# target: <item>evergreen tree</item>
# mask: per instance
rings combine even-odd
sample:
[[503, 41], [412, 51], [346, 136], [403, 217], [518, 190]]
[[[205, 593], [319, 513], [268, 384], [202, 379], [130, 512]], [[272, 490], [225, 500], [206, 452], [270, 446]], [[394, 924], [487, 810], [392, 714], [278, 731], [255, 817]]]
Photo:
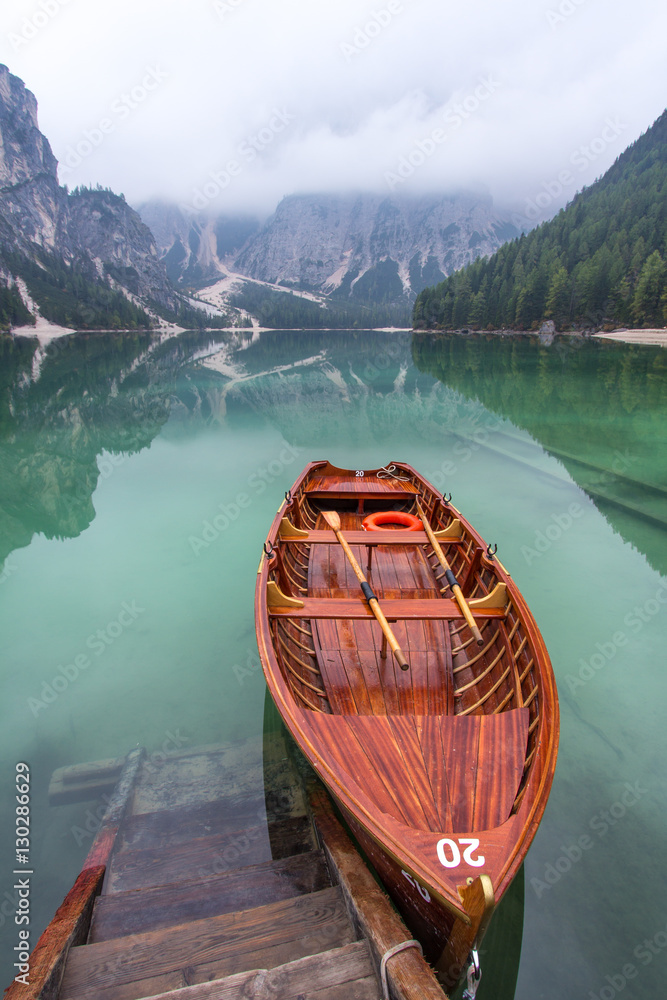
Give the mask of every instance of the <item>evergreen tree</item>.
[[638, 325], [660, 325], [664, 320], [663, 303], [666, 291], [667, 266], [660, 253], [656, 250], [648, 257], [641, 271], [633, 298], [632, 307], [633, 318]]
[[667, 110], [645, 134], [627, 149], [601, 179], [583, 191], [551, 221], [501, 247], [493, 256], [479, 260], [418, 295], [412, 314], [415, 329], [445, 329], [469, 326], [497, 328], [511, 326], [525, 329], [536, 328], [544, 318], [552, 318], [560, 329], [569, 324], [601, 326], [605, 324], [664, 324], [667, 305]]
[[545, 305], [545, 316], [553, 320], [558, 330], [563, 329], [569, 322], [571, 295], [571, 282], [566, 268], [561, 264], [556, 267], [551, 277]]

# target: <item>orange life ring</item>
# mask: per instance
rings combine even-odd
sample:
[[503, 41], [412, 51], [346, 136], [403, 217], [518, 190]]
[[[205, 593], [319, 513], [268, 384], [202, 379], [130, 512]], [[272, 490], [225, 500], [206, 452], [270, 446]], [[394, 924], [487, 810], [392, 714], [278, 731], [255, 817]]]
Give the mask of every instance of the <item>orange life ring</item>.
[[380, 511], [367, 516], [362, 523], [362, 528], [369, 531], [378, 530], [382, 530], [382, 526], [388, 524], [399, 524], [409, 531], [418, 531], [423, 530], [423, 525], [420, 518], [408, 513], [399, 511]]

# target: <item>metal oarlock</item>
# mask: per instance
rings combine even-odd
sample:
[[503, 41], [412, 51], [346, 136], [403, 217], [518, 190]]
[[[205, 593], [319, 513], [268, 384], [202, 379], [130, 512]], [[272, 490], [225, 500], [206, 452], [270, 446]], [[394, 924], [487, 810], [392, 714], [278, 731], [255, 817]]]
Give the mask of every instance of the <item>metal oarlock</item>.
[[452, 498], [452, 496], [451, 492], [447, 495], [443, 493], [442, 498], [442, 502], [445, 506], [449, 506], [451, 502]]
[[475, 1000], [476, 995], [481, 979], [482, 973], [477, 949], [473, 948], [470, 954], [470, 963], [467, 972], [467, 986], [462, 995], [462, 1000]]
[[286, 501], [288, 505], [292, 503], [292, 497], [291, 490], [287, 490], [284, 495], [285, 497], [285, 501]]
[[493, 559], [496, 554], [498, 550], [498, 545], [496, 544], [493, 545], [489, 544], [487, 546], [486, 553], [489, 559]]
[[272, 542], [265, 542], [263, 546], [264, 554], [270, 559], [274, 552], [274, 547]]

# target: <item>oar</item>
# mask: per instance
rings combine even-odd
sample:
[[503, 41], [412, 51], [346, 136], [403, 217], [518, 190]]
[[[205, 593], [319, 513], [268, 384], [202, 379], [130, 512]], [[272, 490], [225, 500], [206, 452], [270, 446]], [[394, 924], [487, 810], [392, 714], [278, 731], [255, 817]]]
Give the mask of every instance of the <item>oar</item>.
[[438, 559], [445, 572], [445, 576], [462, 613], [465, 618], [478, 645], [483, 645], [484, 641], [456, 578], [451, 569], [446, 559], [439, 543], [418, 500], [417, 509], [426, 533]]
[[342, 535], [340, 517], [336, 511], [323, 511], [322, 515], [328, 525], [332, 528], [346, 555], [361, 586], [362, 591], [386, 638], [402, 670], [409, 670], [409, 665], [388, 622], [379, 605], [377, 598], [373, 592], [347, 542]]

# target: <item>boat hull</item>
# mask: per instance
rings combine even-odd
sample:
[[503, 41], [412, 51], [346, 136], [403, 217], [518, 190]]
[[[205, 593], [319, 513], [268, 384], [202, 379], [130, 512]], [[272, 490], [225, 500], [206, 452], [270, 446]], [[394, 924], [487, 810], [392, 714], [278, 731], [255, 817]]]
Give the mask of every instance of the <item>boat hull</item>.
[[[338, 804], [347, 823], [446, 986], [456, 983], [472, 946], [480, 942], [494, 908], [520, 868], [545, 807], [555, 767], [558, 739], [558, 703], [549, 657], [535, 621], [509, 574], [465, 518], [411, 467], [398, 462], [384, 470], [341, 470], [323, 462], [308, 465], [275, 515], [258, 570], [256, 616], [259, 651], [269, 691], [292, 736]], [[425, 531], [360, 531], [368, 513], [393, 509], [421, 517]], [[375, 597], [390, 628], [390, 642], [368, 595]], [[402, 670], [391, 639], [405, 651], [410, 669]], [[334, 533], [327, 511], [333, 511], [343, 531]]]

